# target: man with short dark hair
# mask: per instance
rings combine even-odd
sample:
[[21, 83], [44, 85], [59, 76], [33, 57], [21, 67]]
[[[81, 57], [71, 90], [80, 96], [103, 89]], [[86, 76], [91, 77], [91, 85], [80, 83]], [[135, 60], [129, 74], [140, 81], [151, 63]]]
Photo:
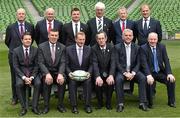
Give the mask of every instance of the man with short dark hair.
[[38, 116], [40, 113], [40, 112], [38, 108], [38, 103], [40, 91], [41, 80], [40, 80], [38, 63], [37, 62], [38, 51], [36, 47], [31, 46], [32, 40], [31, 34], [29, 32], [25, 32], [25, 33], [22, 38], [22, 45], [14, 49], [13, 54], [13, 63], [16, 75], [16, 87], [17, 93], [22, 109], [19, 115], [21, 116], [25, 115], [27, 111], [26, 96], [30, 96], [25, 94], [26, 89], [32, 85], [33, 85], [34, 89], [33, 92], [32, 109], [33, 113], [37, 114]]
[[58, 105], [57, 107], [58, 111], [63, 113], [66, 112], [63, 102], [65, 90], [65, 46], [62, 44], [58, 42], [59, 37], [59, 33], [58, 30], [54, 29], [51, 29], [48, 35], [49, 41], [47, 41], [39, 45], [38, 60], [39, 65], [41, 72], [43, 76], [43, 91], [44, 101], [45, 107], [43, 111], [43, 114], [45, 114], [49, 112], [49, 108], [50, 96], [52, 85], [54, 82], [57, 86], [58, 90], [57, 95], [58, 93]]

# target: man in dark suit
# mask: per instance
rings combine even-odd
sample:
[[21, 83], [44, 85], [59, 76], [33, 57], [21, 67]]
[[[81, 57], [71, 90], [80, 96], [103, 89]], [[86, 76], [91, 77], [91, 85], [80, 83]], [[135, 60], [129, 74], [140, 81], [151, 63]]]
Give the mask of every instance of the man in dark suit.
[[117, 105], [117, 112], [122, 112], [124, 108], [124, 96], [123, 85], [125, 81], [134, 81], [138, 83], [139, 91], [139, 102], [140, 100], [139, 108], [143, 110], [143, 111], [147, 111], [147, 107], [146, 102], [147, 102], [146, 97], [146, 89], [145, 91], [146, 85], [146, 79], [144, 75], [139, 71], [140, 62], [139, 61], [139, 48], [136, 44], [132, 42], [133, 38], [133, 31], [129, 29], [125, 29], [122, 36], [124, 43], [120, 43], [115, 46], [116, 56], [116, 60], [117, 70], [115, 80], [116, 87]]
[[157, 81], [162, 83], [166, 85], [167, 87], [168, 101], [168, 105], [171, 107], [175, 107], [175, 78], [172, 74], [168, 56], [166, 50], [165, 46], [162, 44], [158, 43], [158, 34], [153, 32], [149, 34], [148, 39], [148, 43], [141, 46], [140, 51], [140, 53], [142, 69], [147, 78], [147, 91], [148, 107], [151, 108], [153, 104], [153, 87], [154, 81]]
[[107, 36], [105, 32], [101, 31], [96, 36], [97, 44], [96, 44], [92, 47], [93, 55], [93, 65], [95, 80], [96, 89], [98, 104], [97, 108], [100, 109], [102, 108], [103, 104], [103, 92], [105, 92], [106, 98], [106, 107], [109, 111], [110, 110], [112, 109], [111, 102], [112, 95], [114, 87], [114, 83], [115, 65], [114, 47], [112, 44], [108, 43], [106, 43], [107, 39]]
[[96, 17], [91, 19], [87, 22], [88, 28], [88, 42], [87, 40], [88, 44], [87, 42], [88, 45], [93, 46], [96, 42], [96, 36], [97, 32], [102, 31], [106, 32], [108, 40], [107, 38], [107, 41], [110, 42], [114, 39], [113, 27], [112, 20], [108, 19], [109, 18], [104, 17], [105, 8], [105, 4], [101, 2], [98, 2], [95, 6], [96, 13]]
[[120, 7], [118, 11], [119, 18], [120, 19], [113, 23], [114, 30], [115, 36], [115, 37], [113, 41], [114, 44], [122, 43], [124, 42], [122, 38], [122, 32], [125, 31], [123, 30], [127, 28], [133, 30], [133, 34], [134, 38], [133, 37], [133, 42], [135, 42], [135, 33], [134, 35], [135, 29], [135, 22], [131, 20], [127, 19], [128, 15], [127, 9], [124, 7]]
[[28, 32], [26, 32], [23, 36], [22, 43], [24, 44], [14, 49], [13, 56], [13, 63], [16, 75], [16, 85], [17, 93], [19, 100], [21, 104], [22, 109], [20, 113], [20, 117], [21, 116], [25, 115], [27, 111], [26, 100], [26, 96], [25, 92], [26, 90], [26, 86], [31, 86], [33, 83], [34, 87], [32, 105], [32, 110], [35, 114], [39, 115], [40, 113], [38, 108], [38, 104], [39, 94], [41, 82], [40, 78], [38, 75], [38, 69], [39, 71], [37, 60], [37, 48], [31, 46], [32, 41], [31, 34]]
[[55, 20], [55, 10], [52, 8], [47, 8], [45, 12], [45, 19], [38, 21], [35, 27], [35, 40], [37, 44], [38, 45], [44, 42], [48, 41], [48, 34], [51, 29], [55, 29], [58, 30], [59, 34], [59, 38], [58, 41], [61, 42], [60, 38], [61, 40], [62, 38], [62, 31], [63, 23], [57, 20]]
[[25, 9], [21, 8], [17, 10], [16, 15], [17, 20], [16, 22], [12, 24], [7, 27], [6, 32], [5, 43], [8, 48], [9, 48], [9, 52], [8, 56], [10, 69], [11, 73], [11, 80], [12, 96], [12, 105], [13, 105], [17, 104], [18, 98], [17, 100], [17, 95], [15, 85], [16, 85], [15, 76], [15, 71], [13, 67], [13, 49], [21, 45], [22, 45], [22, 41], [21, 40], [24, 33], [25, 32], [30, 32], [33, 40], [34, 32], [34, 26], [31, 24], [25, 21], [26, 15]]
[[63, 104], [64, 95], [65, 91], [65, 74], [64, 76], [65, 68], [65, 46], [57, 41], [59, 37], [59, 33], [58, 30], [54, 29], [51, 29], [48, 35], [49, 41], [47, 41], [39, 45], [38, 60], [39, 65], [41, 72], [43, 76], [43, 91], [45, 106], [43, 113], [44, 114], [48, 113], [49, 111], [49, 107], [50, 95], [53, 82], [57, 84], [58, 92], [57, 91], [58, 97], [58, 105], [57, 110], [58, 108], [59, 112], [66, 112], [66, 110]]
[[155, 19], [150, 17], [150, 9], [149, 5], [145, 4], [143, 4], [140, 9], [141, 13], [143, 17], [143, 18], [137, 21], [136, 22], [136, 30], [135, 35], [137, 36], [138, 44], [138, 45], [142, 45], [146, 43], [147, 43], [147, 38], [149, 33], [152, 32], [156, 32], [158, 35], [158, 41], [159, 43], [162, 39], [162, 31], [160, 21], [156, 20]]
[[[92, 72], [92, 60], [91, 48], [85, 45], [85, 33], [83, 32], [78, 32], [75, 38], [76, 44], [69, 46], [66, 49], [66, 72], [69, 76], [69, 86], [70, 102], [72, 106], [72, 113], [76, 113], [75, 114], [79, 113], [77, 106], [77, 88], [78, 84], [82, 84], [83, 86], [83, 93], [85, 97], [85, 110], [87, 113], [91, 113], [92, 111], [90, 103], [91, 97], [91, 80], [90, 76]], [[77, 81], [72, 79], [72, 73], [77, 70], [82, 70], [87, 72], [87, 78], [89, 79], [83, 80], [85, 81], [79, 82]]]
[[[63, 29], [62, 33], [63, 31], [62, 37], [63, 35], [63, 39], [62, 43], [67, 46], [72, 45], [76, 43], [75, 40], [75, 36], [77, 32], [81, 31], [85, 33], [86, 35], [87, 36], [88, 31], [87, 32], [88, 28], [87, 25], [81, 22], [80, 21], [80, 10], [77, 8], [73, 8], [71, 11], [71, 15], [72, 21], [68, 23], [64, 24]], [[86, 40], [87, 38], [86, 36]]]

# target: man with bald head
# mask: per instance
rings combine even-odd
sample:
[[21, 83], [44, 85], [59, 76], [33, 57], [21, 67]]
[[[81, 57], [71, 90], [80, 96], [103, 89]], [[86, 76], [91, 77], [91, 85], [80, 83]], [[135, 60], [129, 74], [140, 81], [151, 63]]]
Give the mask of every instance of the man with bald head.
[[48, 41], [48, 34], [51, 29], [55, 29], [59, 31], [59, 37], [58, 41], [60, 42], [61, 37], [62, 39], [62, 30], [63, 24], [62, 22], [55, 19], [55, 10], [52, 8], [47, 8], [45, 11], [44, 15], [44, 19], [41, 20], [37, 22], [35, 29], [35, 40], [37, 44], [38, 45], [46, 41]]
[[176, 107], [175, 104], [175, 78], [172, 74], [171, 68], [169, 60], [167, 53], [166, 48], [163, 44], [159, 43], [158, 42], [158, 34], [154, 32], [153, 32], [148, 35], [148, 43], [145, 44], [141, 46], [140, 51], [141, 62], [142, 70], [145, 75], [147, 79], [147, 91], [148, 107], [151, 108], [152, 108], [153, 102], [153, 85], [155, 81], [157, 81], [166, 85], [167, 89], [168, 99], [168, 105], [171, 107]]
[[95, 6], [96, 17], [91, 19], [87, 22], [88, 28], [88, 33], [89, 31], [88, 38], [88, 42], [87, 44], [91, 45], [89, 46], [94, 46], [92, 45], [96, 44], [96, 34], [101, 31], [104, 31], [107, 35], [107, 41], [109, 42], [113, 40], [113, 27], [112, 20], [109, 19], [104, 16], [105, 12], [105, 4], [101, 2], [97, 2]]
[[26, 17], [26, 13], [25, 9], [21, 8], [19, 8], [16, 13], [16, 17], [17, 21], [15, 23], [11, 24], [7, 27], [6, 32], [5, 43], [8, 48], [9, 48], [9, 52], [8, 56], [10, 69], [11, 73], [11, 80], [12, 96], [12, 105], [18, 104], [17, 103], [18, 100], [15, 86], [16, 85], [15, 76], [15, 71], [13, 67], [13, 49], [14, 49], [19, 46], [22, 45], [22, 37], [25, 31], [26, 32], [30, 32], [30, 33], [32, 37], [33, 40], [34, 36], [34, 26], [30, 23], [25, 21]]

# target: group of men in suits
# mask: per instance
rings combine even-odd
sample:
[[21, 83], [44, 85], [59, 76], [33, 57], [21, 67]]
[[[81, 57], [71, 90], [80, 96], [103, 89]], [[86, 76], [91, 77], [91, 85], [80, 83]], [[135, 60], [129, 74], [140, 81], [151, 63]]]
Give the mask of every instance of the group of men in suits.
[[[167, 85], [168, 93], [168, 105], [175, 108], [175, 79], [172, 74], [166, 50], [164, 45], [160, 44], [162, 33], [160, 22], [150, 17], [150, 7], [146, 4], [142, 5], [140, 9], [143, 18], [136, 22], [127, 19], [128, 14], [125, 7], [121, 7], [118, 11], [119, 15], [119, 19], [114, 23], [109, 19], [104, 16], [105, 10], [105, 6], [103, 2], [99, 2], [95, 5], [96, 17], [91, 19], [85, 24], [80, 22], [80, 10], [74, 7], [71, 11], [71, 15], [72, 21], [63, 25], [61, 21], [55, 20], [55, 11], [51, 8], [46, 9], [45, 14], [45, 18], [37, 23], [34, 30], [33, 25], [25, 21], [26, 14], [24, 9], [21, 8], [17, 10], [17, 22], [7, 27], [6, 34], [5, 43], [9, 49], [9, 63], [11, 72], [12, 90], [13, 97], [12, 104], [16, 104], [18, 100], [20, 101], [22, 108], [20, 115], [25, 115], [27, 111], [25, 103], [26, 101], [24, 88], [33, 84], [34, 88], [32, 110], [36, 114], [41, 114], [37, 105], [41, 87], [42, 84], [44, 103], [44, 109], [42, 113], [48, 113], [49, 111], [50, 94], [52, 85], [54, 82], [58, 87], [58, 104], [57, 108], [61, 113], [66, 112], [63, 102], [66, 82], [68, 85], [70, 102], [72, 106], [72, 113], [79, 113], [77, 106], [77, 86], [82, 84], [85, 103], [85, 110], [88, 114], [92, 112], [91, 103], [90, 104], [92, 88], [91, 83], [93, 83], [97, 96], [98, 104], [96, 109], [101, 109], [103, 106], [103, 92], [105, 92], [106, 101], [105, 105], [108, 110], [112, 109], [111, 103], [111, 99], [114, 88], [115, 87], [117, 99], [117, 112], [122, 112], [124, 108], [124, 96], [123, 85], [125, 81], [137, 82], [139, 85], [139, 108], [147, 112], [147, 107], [152, 108], [153, 103], [154, 81], [156, 80]], [[72, 79], [72, 73], [76, 70], [85, 70], [88, 74], [88, 79], [82, 82], [78, 82]], [[38, 49], [31, 46], [34, 38], [38, 47]], [[151, 47], [156, 47], [156, 57], [153, 54]], [[135, 43], [137, 38], [138, 45]]]

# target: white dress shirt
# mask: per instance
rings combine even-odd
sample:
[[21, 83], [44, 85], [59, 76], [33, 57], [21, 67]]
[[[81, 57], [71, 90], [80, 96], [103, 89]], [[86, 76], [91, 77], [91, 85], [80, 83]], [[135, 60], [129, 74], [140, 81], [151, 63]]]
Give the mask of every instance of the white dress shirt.
[[[146, 20], [147, 28], [148, 30], [150, 28], [149, 24], [150, 22], [150, 18], [149, 16]], [[143, 17], [143, 23], [142, 21], [143, 24], [142, 25], [144, 30], [145, 17], [144, 19]]]
[[79, 32], [80, 30], [80, 21], [76, 23], [72, 21], [72, 25], [74, 36], [75, 34], [75, 30], [76, 24], [78, 24], [77, 27], [78, 30], [76, 31]]

